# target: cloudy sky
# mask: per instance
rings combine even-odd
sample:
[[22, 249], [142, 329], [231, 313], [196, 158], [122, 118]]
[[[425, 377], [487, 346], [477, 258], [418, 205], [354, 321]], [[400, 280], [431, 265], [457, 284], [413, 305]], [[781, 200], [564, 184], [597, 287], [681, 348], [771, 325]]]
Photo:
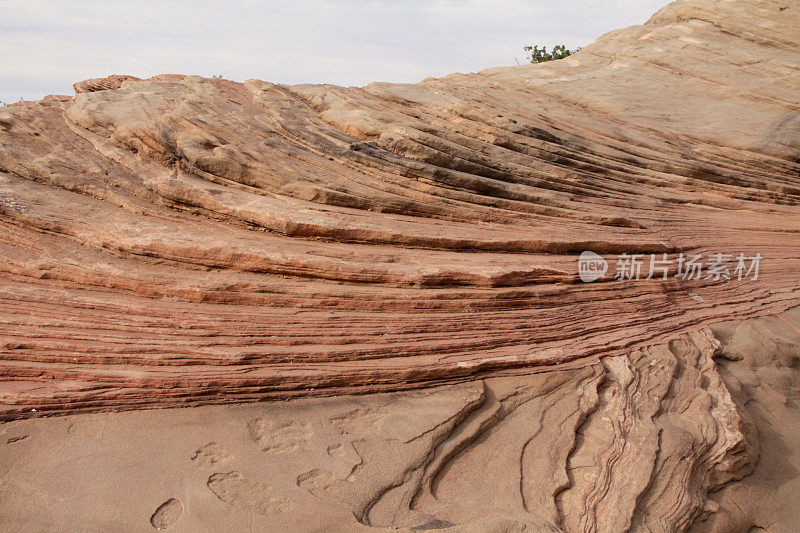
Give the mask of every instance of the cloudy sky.
[[0, 19], [0, 102], [37, 99], [47, 94], [71, 94], [73, 81], [116, 73], [147, 77], [161, 73], [186, 73], [206, 76], [219, 75], [239, 81], [254, 78], [283, 83], [326, 82], [347, 85], [359, 85], [378, 80], [412, 82], [453, 72], [469, 72], [524, 60], [523, 44], [565, 44], [570, 48], [585, 45], [611, 29], [643, 23], [668, 0], [412, 0], [404, 2], [343, 0], [208, 1], [204, 0], [178, 1], [2, 0]]

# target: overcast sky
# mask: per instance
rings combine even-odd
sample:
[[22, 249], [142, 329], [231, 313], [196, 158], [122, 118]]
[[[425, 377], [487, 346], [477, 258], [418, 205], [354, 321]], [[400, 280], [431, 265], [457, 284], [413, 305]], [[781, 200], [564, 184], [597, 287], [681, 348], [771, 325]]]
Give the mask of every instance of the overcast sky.
[[219, 74], [238, 81], [253, 78], [282, 83], [325, 82], [347, 85], [362, 85], [372, 81], [415, 82], [429, 76], [442, 76], [452, 72], [471, 72], [524, 60], [523, 44], [566, 44], [568, 48], [586, 45], [607, 31], [644, 22], [668, 0], [499, 0], [323, 1], [251, 1], [72, 1], [2, 0], [0, 18], [0, 102], [37, 99], [47, 94], [72, 94], [72, 82], [115, 73], [147, 77], [162, 73], [183, 73], [210, 76]]

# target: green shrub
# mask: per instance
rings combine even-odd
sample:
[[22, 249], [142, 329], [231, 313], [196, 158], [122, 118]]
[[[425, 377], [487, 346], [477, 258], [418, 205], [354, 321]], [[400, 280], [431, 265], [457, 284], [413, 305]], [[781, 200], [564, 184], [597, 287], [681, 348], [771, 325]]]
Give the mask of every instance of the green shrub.
[[525, 46], [524, 49], [530, 62], [533, 63], [540, 63], [565, 58], [579, 51], [582, 48], [578, 48], [574, 50], [569, 50], [562, 44], [553, 47], [552, 51], [548, 53], [546, 46], [540, 47], [536, 45], [532, 46]]

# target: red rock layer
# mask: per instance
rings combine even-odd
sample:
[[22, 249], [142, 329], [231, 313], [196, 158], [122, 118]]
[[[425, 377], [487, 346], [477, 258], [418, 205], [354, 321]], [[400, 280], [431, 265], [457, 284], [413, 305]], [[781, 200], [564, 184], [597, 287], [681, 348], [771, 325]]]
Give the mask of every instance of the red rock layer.
[[[323, 392], [380, 390], [433, 384], [500, 372], [528, 372], [568, 362], [576, 366], [652, 344], [716, 320], [777, 312], [800, 303], [800, 179], [799, 8], [766, 1], [722, 2], [680, 0], [658, 13], [645, 25], [612, 32], [571, 58], [552, 63], [496, 69], [413, 84], [374, 84], [364, 87], [292, 86], [168, 75], [146, 80], [118, 76], [76, 84], [77, 94], [0, 109], [0, 418], [44, 413], [240, 401]], [[759, 280], [682, 280], [614, 281], [613, 270], [593, 285], [578, 281], [576, 257], [587, 248], [612, 259], [619, 253], [762, 254]]]

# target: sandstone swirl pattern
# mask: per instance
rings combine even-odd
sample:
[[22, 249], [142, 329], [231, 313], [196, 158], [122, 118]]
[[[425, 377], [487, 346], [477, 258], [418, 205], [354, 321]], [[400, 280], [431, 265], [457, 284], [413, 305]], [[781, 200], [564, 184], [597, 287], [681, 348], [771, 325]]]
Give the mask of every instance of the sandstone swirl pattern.
[[777, 315], [716, 324], [696, 332], [677, 335], [670, 342], [607, 358], [586, 367], [514, 376], [498, 376], [418, 390], [177, 409], [158, 409], [17, 420], [0, 424], [0, 469], [3, 473], [0, 520], [3, 531], [151, 530], [150, 526], [175, 531], [414, 531], [446, 528], [447, 533], [675, 531], [720, 532], [794, 531], [800, 520], [800, 323], [800, 308]]
[[[3, 472], [0, 523], [4, 530], [107, 529], [358, 531], [447, 529], [451, 531], [791, 531], [800, 520], [800, 434], [800, 8], [796, 1], [680, 0], [657, 13], [647, 24], [610, 33], [569, 59], [547, 64], [494, 69], [407, 85], [375, 83], [366, 87], [292, 86], [170, 75], [144, 80], [121, 75], [78, 82], [73, 95], [0, 108], [0, 420], [0, 468]], [[759, 280], [655, 280], [579, 282], [576, 256], [587, 248], [610, 258], [622, 252], [763, 254]], [[339, 397], [136, 412], [138, 408], [233, 403], [316, 394]]]
[[[593, 365], [600, 356], [616, 388], [648, 386], [657, 397], [666, 393], [656, 377], [637, 376], [637, 367], [656, 360], [667, 377], [695, 346], [704, 357], [691, 364], [701, 372], [710, 363], [699, 330], [710, 321], [776, 313], [798, 304], [800, 261], [800, 10], [795, 2], [681, 0], [660, 11], [645, 25], [612, 32], [569, 59], [549, 64], [490, 69], [407, 85], [375, 83], [365, 87], [291, 86], [167, 75], [145, 80], [122, 76], [76, 83], [76, 93], [0, 109], [0, 399], [3, 419], [50, 413], [232, 402], [315, 393], [373, 391], [425, 386], [484, 376]], [[759, 281], [577, 281], [576, 256], [586, 248], [611, 257], [619, 253], [762, 253]], [[677, 337], [690, 335], [674, 354], [646, 348]], [[657, 415], [655, 404], [629, 406], [645, 421]], [[650, 421], [615, 431], [648, 434], [655, 430]], [[710, 377], [708, 393], [724, 403], [725, 395]], [[670, 510], [686, 522], [698, 511], [687, 508]], [[609, 400], [607, 409], [627, 409]]]

